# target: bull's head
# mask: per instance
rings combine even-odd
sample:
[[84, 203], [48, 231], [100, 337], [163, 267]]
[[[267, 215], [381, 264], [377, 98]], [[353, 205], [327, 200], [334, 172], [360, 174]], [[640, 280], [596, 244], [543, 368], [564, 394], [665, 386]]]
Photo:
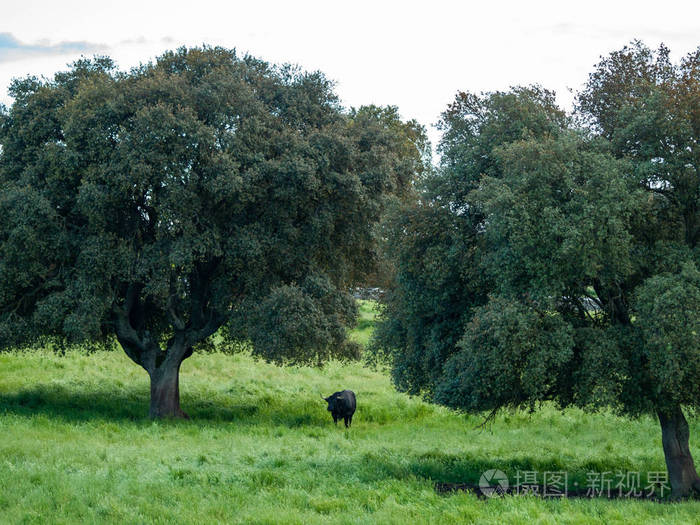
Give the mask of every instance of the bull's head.
[[331, 395], [331, 396], [324, 398], [321, 394], [321, 398], [328, 403], [328, 407], [327, 410], [332, 412], [334, 410], [335, 406], [336, 397], [335, 395]]

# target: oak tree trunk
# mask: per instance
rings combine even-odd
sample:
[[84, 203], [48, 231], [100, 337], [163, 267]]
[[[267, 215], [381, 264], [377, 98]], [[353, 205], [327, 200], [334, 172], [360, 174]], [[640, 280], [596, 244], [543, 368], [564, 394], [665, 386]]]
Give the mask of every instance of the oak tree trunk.
[[658, 415], [662, 431], [662, 441], [671, 489], [671, 498], [676, 499], [692, 496], [693, 494], [700, 495], [700, 478], [696, 470], [689, 446], [689, 427], [680, 406], [678, 405], [670, 409], [658, 411]]
[[167, 360], [151, 374], [151, 386], [150, 417], [154, 419], [161, 418], [180, 418], [189, 419], [189, 416], [180, 408], [179, 387], [179, 373], [181, 361], [174, 363]]

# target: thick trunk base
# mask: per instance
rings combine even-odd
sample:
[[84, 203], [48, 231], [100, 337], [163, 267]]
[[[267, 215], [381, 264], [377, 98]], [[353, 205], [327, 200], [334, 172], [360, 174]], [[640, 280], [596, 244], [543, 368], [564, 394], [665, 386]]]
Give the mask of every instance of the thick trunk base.
[[179, 389], [179, 365], [168, 367], [163, 365], [151, 375], [151, 396], [149, 416], [153, 419], [171, 418], [186, 419], [190, 417], [180, 408]]
[[700, 496], [700, 480], [689, 447], [689, 426], [679, 405], [671, 410], [659, 411], [658, 415], [662, 431], [662, 441], [671, 489], [671, 499], [678, 499], [695, 496]]

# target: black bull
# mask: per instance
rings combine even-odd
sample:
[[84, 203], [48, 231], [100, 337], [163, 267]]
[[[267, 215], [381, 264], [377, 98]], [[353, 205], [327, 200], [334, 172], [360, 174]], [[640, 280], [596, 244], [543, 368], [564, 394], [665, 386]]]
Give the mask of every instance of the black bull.
[[333, 417], [335, 425], [339, 419], [343, 419], [346, 427], [350, 427], [352, 422], [352, 418], [356, 408], [356, 398], [354, 392], [350, 390], [345, 390], [341, 392], [336, 392], [327, 398], [323, 398], [328, 404], [328, 411], [330, 411]]

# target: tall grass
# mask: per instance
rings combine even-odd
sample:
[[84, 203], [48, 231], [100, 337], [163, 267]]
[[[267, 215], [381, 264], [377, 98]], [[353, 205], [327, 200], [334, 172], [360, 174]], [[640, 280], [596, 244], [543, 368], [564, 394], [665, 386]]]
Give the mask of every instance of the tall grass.
[[[582, 500], [551, 501], [519, 496], [481, 501], [471, 494], [437, 495], [435, 481], [476, 483], [484, 470], [497, 468], [512, 476], [518, 470], [567, 470], [572, 480], [584, 479], [588, 471], [657, 471], [665, 469], [657, 423], [650, 418], [632, 421], [605, 414], [590, 415], [574, 409], [561, 413], [549, 407], [536, 414], [517, 412], [499, 416], [487, 430], [476, 430], [481, 417], [467, 417], [395, 392], [385, 374], [354, 364], [331, 363], [322, 369], [303, 367], [281, 368], [254, 360], [249, 355], [195, 354], [183, 364], [180, 386], [183, 406], [192, 420], [153, 422], [147, 419], [149, 387], [146, 374], [120, 352], [85, 354], [70, 350], [64, 357], [43, 351], [0, 355], [0, 523], [212, 523], [216, 522], [251, 523], [700, 523], [700, 502], [669, 504], [628, 501]], [[345, 388], [355, 390], [359, 407], [350, 430], [334, 426], [319, 395]], [[699, 458], [700, 424], [695, 419], [691, 428], [694, 457]]]
[[374, 329], [376, 318], [378, 314], [377, 304], [375, 301], [367, 300], [358, 300], [359, 314], [357, 326], [351, 331], [350, 336], [351, 339], [365, 346], [368, 344]]

